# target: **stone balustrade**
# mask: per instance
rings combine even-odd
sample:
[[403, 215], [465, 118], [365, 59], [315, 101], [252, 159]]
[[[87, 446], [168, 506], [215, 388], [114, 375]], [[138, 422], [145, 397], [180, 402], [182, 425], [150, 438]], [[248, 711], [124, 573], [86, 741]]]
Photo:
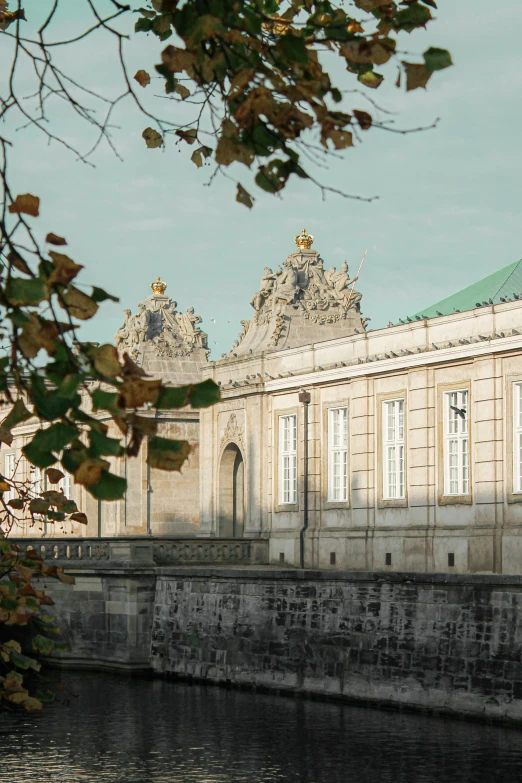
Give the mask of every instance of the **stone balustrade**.
[[133, 566], [148, 567], [178, 565], [263, 565], [268, 563], [268, 539], [223, 539], [212, 538], [190, 539], [165, 537], [103, 538], [9, 538], [24, 550], [30, 548], [36, 550], [46, 562], [71, 567], [92, 567]]

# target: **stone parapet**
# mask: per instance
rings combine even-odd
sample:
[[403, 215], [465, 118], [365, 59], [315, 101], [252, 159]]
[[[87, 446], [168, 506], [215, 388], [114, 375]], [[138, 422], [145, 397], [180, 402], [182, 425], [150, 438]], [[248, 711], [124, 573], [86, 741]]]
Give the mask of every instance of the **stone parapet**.
[[260, 565], [268, 563], [268, 539], [223, 539], [209, 538], [189, 539], [165, 537], [160, 538], [144, 537], [123, 538], [61, 538], [9, 539], [24, 550], [33, 549], [48, 562], [74, 569], [96, 568], [107, 569], [120, 566], [133, 567], [149, 567], [185, 564]]

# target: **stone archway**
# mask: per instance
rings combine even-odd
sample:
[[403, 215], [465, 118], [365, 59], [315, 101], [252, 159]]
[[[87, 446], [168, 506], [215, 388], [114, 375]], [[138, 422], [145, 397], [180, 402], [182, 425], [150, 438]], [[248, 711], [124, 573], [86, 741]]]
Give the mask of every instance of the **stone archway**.
[[245, 503], [245, 480], [244, 461], [240, 448], [234, 443], [229, 443], [225, 448], [222, 454], [219, 470], [219, 495], [218, 518], [218, 536], [228, 538], [242, 538], [244, 531]]

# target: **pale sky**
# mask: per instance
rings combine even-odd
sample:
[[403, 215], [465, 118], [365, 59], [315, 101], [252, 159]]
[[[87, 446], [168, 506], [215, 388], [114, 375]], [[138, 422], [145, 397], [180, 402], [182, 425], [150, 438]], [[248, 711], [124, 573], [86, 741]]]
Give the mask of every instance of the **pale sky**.
[[[364, 144], [348, 150], [327, 171], [315, 173], [327, 184], [354, 194], [379, 196], [378, 202], [362, 203], [329, 194], [324, 202], [318, 189], [302, 180], [291, 182], [281, 199], [266, 195], [251, 184], [248, 169], [238, 165], [236, 175], [257, 200], [252, 211], [235, 202], [235, 184], [219, 177], [207, 188], [210, 168], [197, 169], [189, 160], [192, 148], [169, 141], [165, 150], [147, 150], [140, 134], [149, 122], [139, 116], [128, 98], [115, 112], [113, 140], [125, 161], [119, 161], [105, 145], [93, 156], [94, 169], [75, 161], [72, 154], [46, 141], [33, 130], [14, 132], [13, 124], [3, 131], [17, 143], [11, 169], [16, 192], [31, 192], [42, 198], [41, 217], [34, 222], [44, 236], [49, 230], [67, 237], [69, 255], [86, 266], [80, 281], [101, 286], [120, 297], [120, 304], [104, 304], [82, 336], [107, 343], [123, 320], [123, 307], [133, 309], [150, 293], [149, 285], [159, 274], [168, 284], [167, 292], [183, 310], [191, 304], [202, 317], [213, 359], [228, 350], [240, 329], [240, 320], [251, 318], [250, 298], [258, 289], [264, 266], [277, 267], [294, 248], [293, 238], [305, 225], [328, 266], [347, 260], [353, 273], [366, 247], [369, 252], [358, 287], [363, 292], [362, 309], [374, 329], [419, 310], [522, 257], [519, 225], [522, 175], [520, 140], [522, 121], [520, 52], [521, 0], [503, 0], [493, 8], [490, 0], [438, 0], [437, 20], [424, 30], [405, 37], [401, 45], [419, 53], [431, 45], [451, 50], [455, 66], [434, 75], [427, 89], [406, 93], [394, 88], [395, 65], [383, 67], [390, 82], [367, 94], [396, 115], [397, 128], [428, 126], [439, 116], [436, 129], [406, 136], [374, 130], [364, 135]], [[115, 96], [121, 89], [112, 39], [103, 34], [61, 54], [60, 64], [86, 85]], [[126, 55], [131, 75], [141, 66], [152, 73], [163, 45], [155, 38], [139, 35], [128, 45]], [[86, 150], [94, 136], [59, 107], [52, 113], [57, 131]], [[149, 108], [167, 119], [176, 108], [161, 98], [161, 81], [140, 92]], [[81, 30], [83, 2], [74, 3], [75, 18], [68, 18], [73, 4], [66, 2], [58, 30], [60, 35]], [[27, 1], [28, 33], [38, 10], [51, 8], [51, 0]], [[362, 97], [347, 96], [346, 108], [369, 108]], [[341, 89], [355, 86], [351, 78], [340, 69], [337, 84]], [[29, 86], [27, 71], [20, 74]]]

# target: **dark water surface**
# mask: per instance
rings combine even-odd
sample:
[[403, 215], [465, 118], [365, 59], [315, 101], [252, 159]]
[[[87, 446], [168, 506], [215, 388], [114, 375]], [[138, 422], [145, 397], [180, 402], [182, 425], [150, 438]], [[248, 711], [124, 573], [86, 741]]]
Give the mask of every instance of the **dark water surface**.
[[522, 729], [409, 714], [215, 688], [94, 673], [68, 673], [62, 679], [70, 690], [78, 694], [68, 705], [50, 705], [42, 717], [25, 714], [15, 719], [0, 714], [0, 782], [6, 783], [270, 783], [281, 780], [290, 783], [480, 783], [522, 781]]

